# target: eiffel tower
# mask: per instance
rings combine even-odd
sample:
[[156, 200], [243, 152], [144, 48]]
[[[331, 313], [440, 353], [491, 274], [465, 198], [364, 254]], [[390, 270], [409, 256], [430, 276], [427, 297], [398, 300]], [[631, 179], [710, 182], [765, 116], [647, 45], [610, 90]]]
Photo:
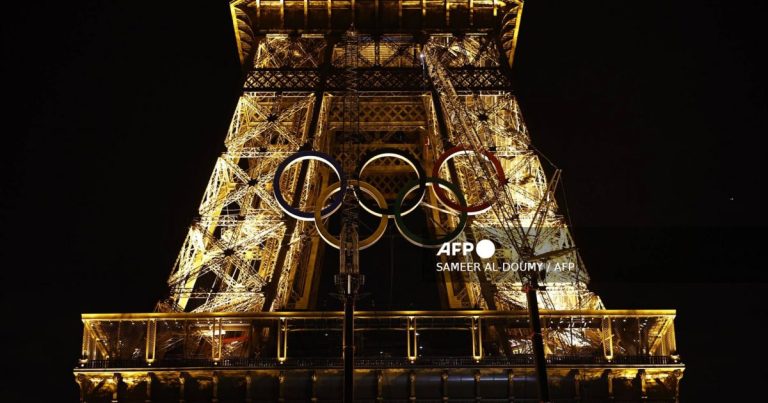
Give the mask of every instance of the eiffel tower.
[[684, 367], [675, 349], [674, 310], [608, 310], [588, 287], [589, 277], [556, 200], [561, 170], [543, 166], [532, 145], [509, 79], [524, 6], [522, 1], [472, 0], [240, 0], [230, 3], [234, 35], [244, 75], [243, 90], [202, 201], [168, 279], [169, 292], [152, 313], [84, 314], [82, 353], [74, 372], [84, 402], [385, 402], [642, 401], [677, 402]]

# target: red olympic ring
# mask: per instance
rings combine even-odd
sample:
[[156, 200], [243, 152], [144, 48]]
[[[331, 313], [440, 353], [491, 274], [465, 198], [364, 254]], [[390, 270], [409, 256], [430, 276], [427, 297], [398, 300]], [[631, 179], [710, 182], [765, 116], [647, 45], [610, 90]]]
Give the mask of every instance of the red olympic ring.
[[[449, 199], [442, 187], [433, 185], [432, 189], [439, 200], [448, 207], [458, 212], [464, 212], [470, 215], [478, 215], [490, 209], [493, 201], [489, 200], [476, 204], [467, 206], [456, 203]], [[462, 146], [456, 146], [445, 151], [438, 159], [434, 165], [432, 175], [434, 177], [439, 177], [439, 172], [444, 163], [461, 153], [475, 153], [475, 151]], [[505, 184], [506, 180], [503, 169], [499, 160], [490, 151], [485, 151], [480, 153], [489, 161], [493, 164], [498, 180], [500, 184]]]

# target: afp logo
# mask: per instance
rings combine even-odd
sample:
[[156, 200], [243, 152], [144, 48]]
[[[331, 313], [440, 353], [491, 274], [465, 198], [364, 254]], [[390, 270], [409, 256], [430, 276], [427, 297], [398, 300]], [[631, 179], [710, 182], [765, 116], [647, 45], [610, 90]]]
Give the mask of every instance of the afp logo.
[[484, 238], [483, 240], [478, 241], [476, 245], [470, 242], [455, 242], [443, 243], [437, 253], [437, 256], [444, 255], [451, 256], [455, 256], [458, 254], [465, 256], [475, 251], [480, 258], [487, 259], [493, 256], [496, 248], [493, 242]]

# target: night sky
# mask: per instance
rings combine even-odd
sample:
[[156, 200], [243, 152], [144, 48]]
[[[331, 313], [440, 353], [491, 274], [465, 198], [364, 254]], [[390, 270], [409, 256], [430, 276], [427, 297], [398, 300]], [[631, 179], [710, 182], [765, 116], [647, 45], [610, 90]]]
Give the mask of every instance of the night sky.
[[[530, 0], [526, 3], [514, 71], [514, 86], [536, 148], [564, 171], [565, 194], [559, 194], [561, 207], [569, 213], [575, 237], [596, 289], [608, 308], [677, 308], [678, 348], [687, 367], [682, 384], [683, 401], [743, 401], [764, 388], [764, 335], [759, 332], [766, 313], [767, 286], [765, 192], [763, 139], [768, 132], [764, 28], [765, 1], [574, 2]], [[80, 312], [148, 312], [167, 291], [165, 281], [210, 176], [239, 93], [239, 72], [227, 2], [84, 2], [40, 2], [3, 13], [3, 99], [0, 264], [3, 316], [2, 401], [76, 401], [77, 391], [71, 371], [78, 357], [81, 337]]]

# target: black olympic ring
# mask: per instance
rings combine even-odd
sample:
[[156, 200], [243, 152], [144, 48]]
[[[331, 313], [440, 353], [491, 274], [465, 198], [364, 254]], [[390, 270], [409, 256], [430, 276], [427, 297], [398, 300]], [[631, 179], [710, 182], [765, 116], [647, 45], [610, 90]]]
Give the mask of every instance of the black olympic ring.
[[[392, 157], [400, 160], [406, 163], [416, 172], [417, 178], [424, 180], [426, 173], [421, 165], [411, 154], [404, 151], [392, 148], [382, 148], [366, 155], [356, 169], [356, 177], [360, 180], [364, 170], [374, 161], [381, 158]], [[361, 198], [360, 203], [362, 208], [374, 215], [380, 217], [383, 215], [390, 217], [394, 217], [394, 205], [384, 210]], [[416, 209], [423, 199], [426, 193], [426, 186], [420, 186], [420, 194], [414, 204], [404, 210], [401, 214], [406, 215]]]

